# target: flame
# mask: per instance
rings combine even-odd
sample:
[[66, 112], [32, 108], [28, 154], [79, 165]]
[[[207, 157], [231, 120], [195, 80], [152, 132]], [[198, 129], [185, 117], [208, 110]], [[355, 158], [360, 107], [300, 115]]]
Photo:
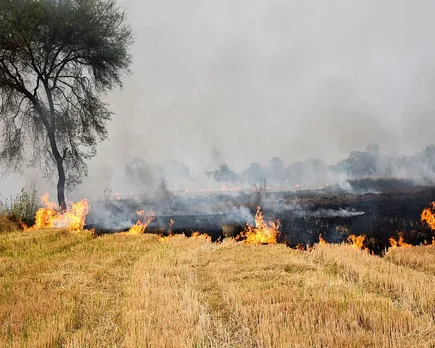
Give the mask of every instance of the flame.
[[322, 238], [322, 234], [319, 234], [319, 245], [326, 245], [328, 244], [325, 239]]
[[352, 245], [353, 248], [358, 248], [356, 249], [364, 250], [365, 248], [364, 243], [366, 236], [364, 235], [356, 236], [352, 234], [353, 235], [349, 235], [348, 240]]
[[404, 242], [403, 232], [400, 232], [398, 233], [399, 237], [398, 241], [391, 237], [389, 240], [390, 244], [390, 246], [394, 248], [395, 247], [412, 247], [412, 245]]
[[151, 213], [151, 216], [144, 216], [144, 210], [140, 210], [142, 211], [137, 211], [137, 215], [139, 216], [137, 223], [131, 227], [127, 233], [128, 234], [143, 234], [145, 231], [147, 227], [154, 219], [154, 212]]
[[170, 240], [168, 239], [174, 236], [174, 235], [172, 231], [172, 225], [173, 225], [175, 221], [171, 218], [169, 224], [168, 235], [166, 235], [165, 229], [166, 228], [162, 227], [161, 234], [160, 233], [157, 237], [160, 242], [166, 242]]
[[85, 220], [89, 210], [89, 204], [88, 200], [84, 199], [76, 203], [68, 203], [67, 209], [62, 212], [58, 211], [57, 204], [48, 200], [49, 195], [46, 193], [41, 197], [44, 207], [39, 209], [36, 213], [35, 220], [35, 225], [31, 228], [35, 229], [50, 228], [66, 228], [73, 232], [82, 231], [85, 223]]
[[207, 234], [202, 234], [198, 231], [196, 231], [192, 233], [191, 236], [192, 239], [202, 239], [206, 240], [210, 239], [210, 236]]
[[245, 242], [249, 244], [277, 244], [277, 237], [279, 234], [280, 220], [272, 221], [267, 223], [264, 221], [263, 214], [258, 206], [255, 218], [255, 227], [251, 226], [248, 223], [243, 234], [245, 238], [246, 236]]
[[421, 214], [421, 219], [422, 223], [424, 220], [429, 226], [432, 230], [435, 230], [435, 216], [433, 212], [435, 211], [435, 202], [431, 202], [428, 208], [423, 209], [423, 210]]
[[160, 235], [158, 236], [157, 237], [160, 242], [168, 242], [171, 237], [173, 237], [173, 235], [171, 234], [167, 236]]

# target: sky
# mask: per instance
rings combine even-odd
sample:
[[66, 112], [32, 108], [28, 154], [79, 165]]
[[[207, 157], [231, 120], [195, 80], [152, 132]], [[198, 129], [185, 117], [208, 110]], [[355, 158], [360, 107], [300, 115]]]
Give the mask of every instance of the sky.
[[[108, 127], [110, 140], [99, 145], [97, 157], [89, 162], [89, 177], [84, 187], [116, 181], [116, 171], [120, 172], [131, 159], [138, 157], [152, 163], [174, 160], [185, 162], [196, 173], [212, 170], [225, 161], [236, 171], [248, 168], [250, 162], [266, 163], [273, 156], [281, 157], [286, 164], [314, 157], [333, 163], [372, 142], [378, 143], [383, 151], [414, 152], [434, 141], [435, 47], [431, 34], [435, 31], [435, 2], [430, 0], [329, 0], [218, 0], [119, 0], [119, 5], [125, 9], [136, 40], [131, 50], [133, 60], [131, 76], [124, 78], [124, 88], [109, 93], [107, 100], [115, 114]], [[0, 189], [5, 189], [23, 181], [11, 177], [0, 180]]]

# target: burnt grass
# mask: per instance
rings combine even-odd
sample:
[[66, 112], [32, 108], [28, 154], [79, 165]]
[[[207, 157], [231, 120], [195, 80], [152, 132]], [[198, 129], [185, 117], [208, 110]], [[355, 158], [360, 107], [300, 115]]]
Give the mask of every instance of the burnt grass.
[[341, 209], [354, 210], [365, 214], [345, 217], [331, 216], [319, 218], [310, 216], [299, 218], [294, 218], [290, 212], [280, 217], [282, 233], [281, 239], [291, 244], [304, 243], [316, 243], [320, 233], [327, 242], [335, 243], [345, 241], [350, 234], [361, 235], [366, 234], [366, 246], [376, 254], [380, 254], [390, 245], [389, 238], [398, 238], [398, 232], [403, 233], [404, 239], [408, 244], [418, 245], [426, 241], [430, 243], [434, 234], [428, 226], [420, 220], [422, 210], [427, 207], [429, 203], [435, 200], [435, 187], [424, 187], [392, 192], [356, 194], [319, 195], [318, 197], [301, 197], [297, 200], [300, 205], [312, 212], [322, 209], [337, 210]]
[[[339, 189], [329, 188], [324, 190], [274, 193], [261, 206], [266, 219], [279, 219], [281, 223], [279, 241], [291, 247], [301, 246], [306, 247], [319, 241], [319, 233], [328, 243], [339, 243], [346, 240], [350, 234], [366, 235], [365, 246], [376, 254], [382, 254], [389, 246], [389, 237], [397, 239], [399, 232], [403, 234], [405, 242], [415, 245], [431, 241], [434, 234], [426, 224], [420, 221], [421, 212], [431, 202], [435, 200], [435, 186], [396, 189], [392, 188], [379, 193], [350, 193]], [[255, 194], [241, 194], [235, 195], [217, 195], [213, 196], [177, 197], [175, 202], [148, 202], [145, 208], [156, 212], [156, 217], [146, 230], [150, 233], [162, 234], [175, 233], [183, 233], [188, 237], [195, 231], [209, 234], [214, 242], [219, 241], [228, 236], [235, 236], [243, 230], [247, 220], [233, 212], [213, 211], [214, 205], [224, 203], [229, 208], [247, 207], [254, 216], [256, 208]], [[97, 206], [102, 206], [110, 212], [110, 216], [120, 218], [125, 224], [117, 228], [109, 227], [100, 221], [92, 208], [88, 217], [86, 227], [95, 229], [97, 234], [127, 231], [137, 220], [136, 211], [144, 209], [144, 204], [130, 200], [97, 202]], [[343, 210], [365, 213], [360, 215], [339, 216], [330, 212]], [[169, 229], [170, 218], [175, 221], [170, 231]], [[329, 214], [315, 214], [326, 210]], [[276, 204], [268, 204], [272, 199]]]

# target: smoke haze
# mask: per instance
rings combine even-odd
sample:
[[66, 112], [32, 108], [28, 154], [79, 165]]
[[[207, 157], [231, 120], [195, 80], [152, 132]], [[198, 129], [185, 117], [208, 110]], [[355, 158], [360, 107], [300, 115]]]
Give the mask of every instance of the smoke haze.
[[[368, 143], [378, 143], [383, 150], [412, 154], [433, 141], [435, 76], [435, 48], [431, 35], [435, 28], [433, 17], [435, 3], [430, 0], [360, 0], [304, 1], [282, 0], [217, 1], [193, 0], [120, 0], [119, 4], [126, 9], [134, 34], [132, 76], [124, 80], [124, 89], [110, 94], [107, 100], [116, 114], [109, 126], [109, 141], [100, 145], [97, 157], [89, 162], [89, 177], [78, 189], [83, 191], [101, 193], [106, 185], [116, 190], [123, 178], [125, 166], [133, 159], [139, 157], [150, 163], [178, 160], [188, 165], [194, 178], [226, 162], [234, 171], [243, 171], [252, 162], [266, 163], [273, 155], [282, 158], [286, 164], [315, 157], [333, 164], [353, 150], [363, 150]], [[9, 178], [0, 182], [2, 191], [23, 184], [22, 179]]]

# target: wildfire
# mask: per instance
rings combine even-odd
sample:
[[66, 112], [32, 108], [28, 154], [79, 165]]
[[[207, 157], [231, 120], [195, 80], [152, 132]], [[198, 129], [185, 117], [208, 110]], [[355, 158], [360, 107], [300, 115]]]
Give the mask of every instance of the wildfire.
[[251, 226], [248, 223], [242, 236], [246, 237], [245, 242], [249, 244], [277, 244], [277, 237], [279, 234], [280, 221], [279, 220], [267, 222], [264, 221], [263, 214], [258, 206], [255, 218], [255, 227]]
[[144, 214], [144, 210], [140, 211], [137, 211], [137, 215], [139, 216], [137, 223], [131, 227], [127, 233], [128, 234], [143, 234], [145, 231], [147, 227], [154, 219], [154, 212], [152, 212], [151, 216], [145, 216]]
[[65, 211], [61, 212], [57, 209], [57, 204], [48, 200], [49, 195], [46, 192], [41, 199], [45, 207], [39, 209], [36, 213], [34, 229], [51, 228], [66, 228], [73, 232], [82, 231], [85, 223], [85, 220], [89, 210], [89, 204], [88, 200], [84, 199], [76, 203], [68, 203], [68, 207]]
[[324, 245], [328, 244], [325, 239], [322, 238], [322, 234], [319, 234], [319, 245]]
[[429, 226], [432, 230], [435, 230], [435, 216], [433, 212], [435, 211], [435, 202], [431, 202], [429, 207], [424, 209], [423, 210], [421, 214], [421, 221], [425, 221]]
[[358, 248], [356, 249], [364, 250], [365, 248], [364, 243], [366, 236], [364, 235], [356, 236], [352, 234], [348, 238], [348, 240], [351, 244], [353, 248]]
[[174, 236], [174, 235], [172, 231], [172, 225], [173, 225], [175, 221], [171, 218], [169, 224], [168, 234], [166, 236], [166, 232], [164, 227], [162, 227], [161, 234], [160, 233], [157, 237], [160, 242], [166, 242], [170, 240], [168, 239]]
[[202, 234], [198, 231], [196, 231], [192, 233], [191, 236], [192, 239], [202, 239], [206, 240], [210, 239], [210, 236], [207, 234]]
[[392, 247], [404, 247], [409, 248], [407, 247], [412, 247], [412, 245], [404, 242], [403, 232], [399, 232], [399, 238], [397, 242], [392, 236], [389, 240], [391, 248]]
[[157, 237], [160, 242], [168, 242], [169, 240], [173, 235], [171, 234], [167, 236], [158, 235], [160, 236]]

